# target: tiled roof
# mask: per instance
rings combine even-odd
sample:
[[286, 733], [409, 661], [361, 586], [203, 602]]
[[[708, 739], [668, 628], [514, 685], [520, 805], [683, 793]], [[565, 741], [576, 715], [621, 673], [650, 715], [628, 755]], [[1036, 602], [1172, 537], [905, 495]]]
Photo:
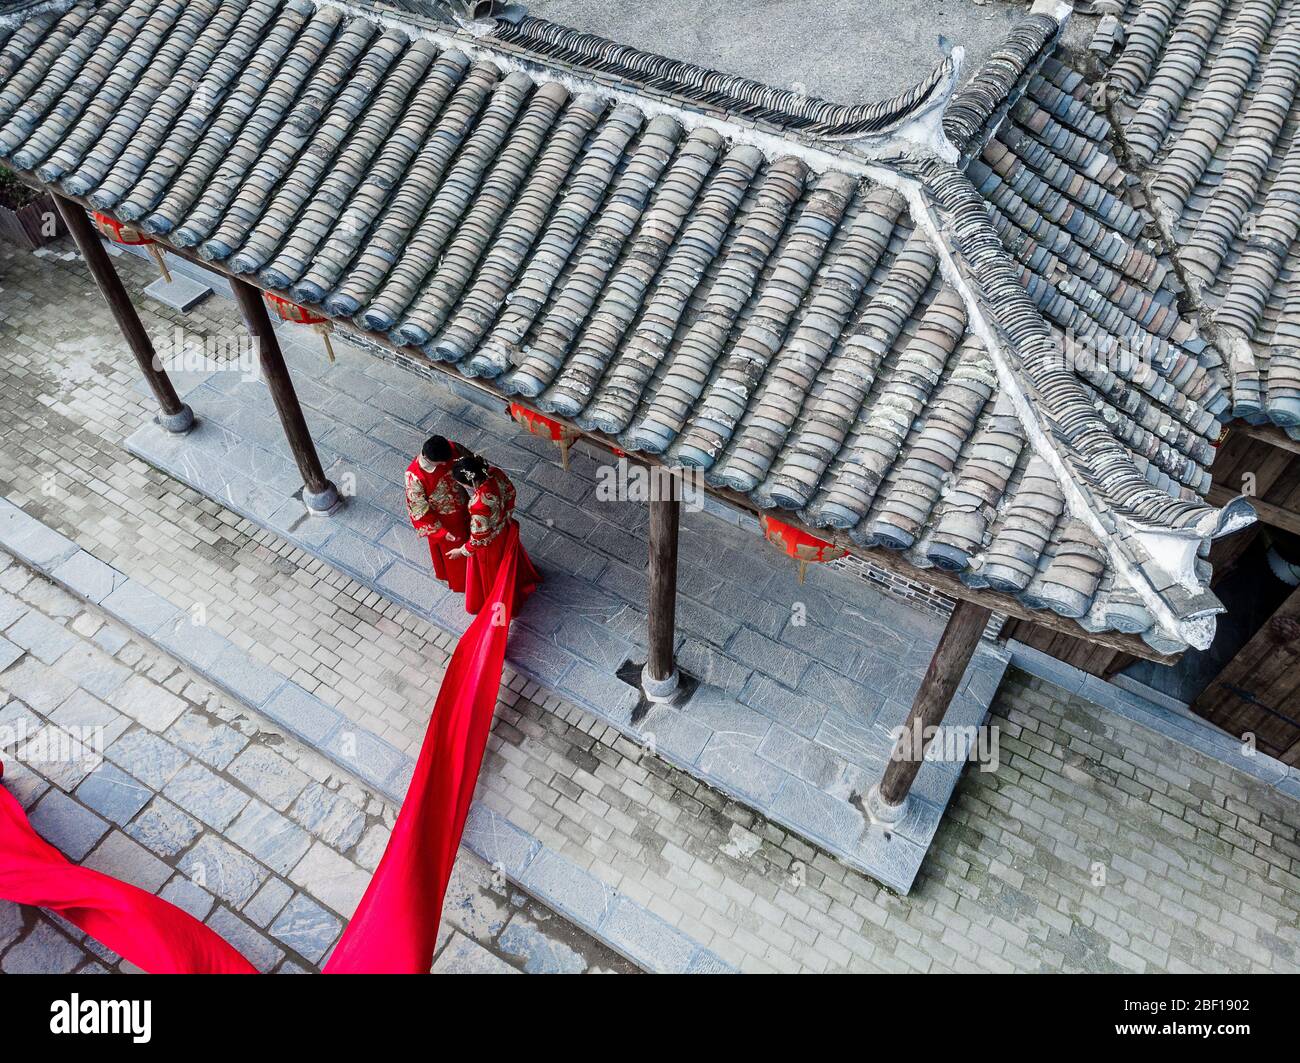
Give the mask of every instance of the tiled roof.
[[1295, 242], [1300, 223], [1300, 146], [1296, 88], [1300, 78], [1300, 6], [1287, 0], [1149, 0], [1139, 6], [1112, 1], [1094, 5], [1110, 16], [1093, 46], [1108, 66], [1102, 83], [1133, 169], [1141, 178], [1152, 208], [1165, 231], [1192, 298], [1204, 309], [1209, 334], [1223, 350], [1230, 380], [1233, 414], [1253, 422], [1272, 421], [1300, 439], [1300, 269], [1300, 249]]
[[[1224, 401], [1216, 355], [1178, 318], [1165, 267], [1137, 235], [1143, 219], [1122, 202], [1104, 123], [1081, 104], [1079, 81], [1048, 58], [1057, 23], [1033, 16], [954, 99], [944, 120], [950, 145], [923, 118], [937, 91], [923, 82], [912, 100], [853, 110], [758, 95], [751, 83], [720, 77], [704, 98], [687, 90], [696, 70], [515, 21], [472, 33], [306, 0], [83, 0], [61, 14], [34, 14], [0, 44], [0, 159], [217, 265], [372, 331], [667, 463], [702, 469], [713, 483], [874, 544], [1102, 630], [1139, 632], [1163, 652], [1208, 641], [1218, 604], [1205, 588], [1207, 539], [1231, 523], [1201, 500]], [[1101, 346], [1135, 340], [1153, 358], [1074, 369], [1055, 353], [1063, 331]], [[872, 114], [891, 117], [882, 128], [844, 132]]]

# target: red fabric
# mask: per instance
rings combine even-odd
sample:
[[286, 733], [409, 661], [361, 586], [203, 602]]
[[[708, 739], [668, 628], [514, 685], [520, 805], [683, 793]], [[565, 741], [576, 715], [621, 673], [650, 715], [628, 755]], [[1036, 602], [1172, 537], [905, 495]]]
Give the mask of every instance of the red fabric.
[[87, 868], [76, 866], [36, 834], [16, 798], [0, 786], [0, 899], [51, 909], [145, 971], [157, 974], [256, 974], [250, 963], [213, 931], [177, 907], [134, 886]]
[[[447, 556], [451, 551], [464, 545], [469, 535], [469, 519], [464, 491], [451, 477], [452, 460], [437, 463], [432, 472], [425, 471], [417, 457], [408, 467], [406, 475], [408, 514], [417, 532], [428, 539], [432, 565], [437, 578], [447, 583], [450, 589], [460, 594], [466, 589], [466, 558]], [[453, 443], [454, 457], [462, 456], [464, 452]], [[419, 508], [423, 506], [429, 507], [423, 513]]]
[[507, 541], [511, 541], [518, 552], [518, 564], [511, 610], [515, 612], [541, 581], [541, 577], [518, 540], [518, 525], [511, 515], [515, 504], [515, 489], [506, 474], [496, 467], [490, 467], [487, 479], [475, 491], [468, 504], [469, 521], [468, 562], [465, 584], [466, 610], [474, 614], [480, 613], [492, 594], [499, 570], [508, 553]]
[[155, 242], [135, 227], [126, 225], [100, 212], [92, 212], [92, 218], [98, 230], [107, 238], [118, 244], [133, 246], [145, 246]]
[[760, 524], [768, 541], [780, 546], [788, 555], [800, 561], [815, 562], [826, 562], [834, 560], [845, 555], [847, 550], [789, 524], [780, 521], [764, 513], [760, 518]]
[[457, 593], [464, 593], [466, 589], [467, 561], [463, 556], [448, 557], [450, 551], [456, 548], [456, 544], [448, 544], [446, 541], [429, 537], [428, 542], [431, 562], [436, 578], [448, 585], [449, 589]]
[[427, 973], [431, 967], [444, 895], [466, 821], [486, 745], [499, 687], [520, 562], [526, 558], [514, 522], [501, 537], [502, 555], [487, 608], [478, 615], [461, 638], [444, 677], [412, 779], [385, 853], [357, 910], [325, 968], [325, 973]]
[[[325, 968], [326, 973], [427, 973], [432, 963], [443, 900], [477, 782], [499, 688], [510, 622], [516, 609], [540, 580], [520, 542], [517, 522], [507, 517], [503, 528], [484, 549], [476, 551], [471, 569], [482, 579], [490, 570], [493, 583], [481, 610], [458, 643], [442, 683], [416, 767], [386, 851], [355, 914]], [[223, 939], [182, 910], [131, 885], [73, 864], [34, 832], [17, 800], [0, 786], [0, 899], [52, 909], [139, 967], [152, 973], [255, 973], [253, 967]]]

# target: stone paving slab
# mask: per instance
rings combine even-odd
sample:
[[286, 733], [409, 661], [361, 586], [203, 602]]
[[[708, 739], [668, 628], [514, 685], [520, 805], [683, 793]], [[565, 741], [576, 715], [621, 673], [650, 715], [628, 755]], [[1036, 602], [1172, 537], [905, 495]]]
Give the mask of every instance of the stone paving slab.
[[1247, 750], [1241, 738], [1226, 732], [1188, 710], [1180, 711], [1098, 678], [1032, 647], [1014, 641], [1008, 644], [1012, 662], [1023, 671], [1046, 680], [1066, 691], [1081, 696], [1177, 743], [1205, 754], [1249, 776], [1291, 798], [1300, 799], [1300, 767], [1293, 767], [1255, 749]]
[[[519, 432], [498, 403], [447, 378], [424, 379], [350, 343], [340, 342], [335, 365], [322, 364], [320, 352], [283, 327], [280, 337], [326, 470], [345, 494], [345, 506], [329, 519], [307, 514], [264, 385], [244, 374], [218, 369], [186, 391], [200, 425], [182, 438], [145, 424], [126, 441], [130, 452], [455, 636], [469, 624], [461, 599], [436, 581], [406, 517], [400, 483], [410, 452], [434, 429], [475, 447], [508, 470], [519, 489], [518, 513], [524, 540], [547, 578], [521, 613], [507, 651], [509, 665], [547, 689], [587, 709], [694, 775], [747, 803], [902, 893], [910, 888], [959, 775], [961, 764], [926, 763], [916, 788], [919, 813], [889, 834], [866, 822], [855, 805], [883, 772], [893, 726], [901, 722], [937, 641], [940, 624], [846, 573], [815, 566], [801, 586], [792, 563], [762, 542], [752, 517], [710, 499], [705, 510], [683, 513], [678, 608], [680, 661], [703, 681], [691, 704], [633, 723], [638, 693], [615, 675], [624, 661], [644, 661], [646, 514], [639, 502], [610, 500], [597, 490], [606, 457], [576, 445], [565, 473], [551, 444]], [[986, 643], [969, 668], [960, 697], [974, 710], [960, 723], [981, 724], [1006, 664], [1006, 654]], [[796, 730], [806, 743], [798, 753], [782, 740], [776, 728]], [[322, 717], [307, 739], [328, 743], [330, 722]], [[363, 777], [382, 786], [373, 765], [356, 765]]]
[[[41, 657], [23, 650], [28, 670], [49, 677], [64, 669], [81, 684], [48, 713], [34, 712], [14, 696], [26, 692], [20, 666], [0, 665], [0, 748], [7, 786], [28, 810], [33, 828], [72, 860], [162, 896], [212, 927], [263, 972], [296, 973], [319, 969], [337, 941], [379, 859], [395, 815], [393, 806], [242, 705], [227, 702], [149, 644], [129, 636], [116, 646], [114, 666], [126, 674], [113, 708], [92, 696], [97, 676], [78, 667], [88, 656], [103, 653], [91, 640], [104, 630], [104, 614], [46, 583], [0, 551], [0, 580], [21, 594], [22, 612], [0, 618], [0, 631], [48, 624], [65, 635], [63, 653]], [[511, 888], [499, 869], [463, 849], [454, 867], [433, 964], [434, 972], [564, 973], [639, 969], [524, 892]], [[103, 973], [136, 969], [57, 915], [0, 901], [0, 973]], [[722, 960], [697, 946], [677, 966], [710, 969]], [[84, 738], [76, 747], [45, 744], [40, 738], [64, 727]], [[662, 952], [652, 940], [638, 945], [648, 967]], [[671, 932], [672, 946], [680, 948], [681, 932]], [[534, 839], [528, 854], [542, 851]], [[178, 715], [163, 707], [184, 706]]]
[[[648, 907], [734, 966], [746, 971], [972, 972], [977, 971], [1294, 971], [1300, 968], [1300, 805], [1274, 787], [1126, 717], [1012, 668], [998, 689], [990, 724], [1003, 741], [997, 771], [966, 770], [912, 891], [904, 898], [650, 752], [596, 717], [507, 668], [482, 777], [480, 799], [551, 850]], [[0, 476], [9, 499], [188, 612], [203, 605], [214, 628], [255, 657], [412, 754], [454, 638], [318, 559], [128, 455], [122, 441], [154, 414], [154, 405], [84, 267], [66, 242], [29, 256], [0, 245], [0, 434]], [[754, 672], [743, 688], [746, 703], [805, 738], [815, 738], [825, 706]], [[510, 921], [511, 886], [482, 887], [471, 906], [454, 878], [445, 922], [488, 946]], [[167, 338], [179, 324], [192, 336], [226, 339], [243, 334], [233, 303], [210, 298], [182, 320], [149, 299], [137, 302], [151, 335]], [[64, 674], [24, 657], [0, 675], [0, 684], [52, 712], [75, 692]], [[127, 831], [193, 846], [184, 817], [158, 797]], [[87, 635], [94, 646], [143, 672], [155, 670], [126, 630], [111, 620]], [[574, 522], [562, 548], [589, 578], [620, 571], [586, 547]], [[17, 619], [36, 590], [18, 588], [0, 570], [0, 629]], [[139, 724], [109, 744], [111, 762], [140, 777]], [[30, 805], [51, 783], [11, 762], [5, 784]], [[792, 614], [763, 605], [745, 617], [747, 625], [775, 639]], [[128, 289], [137, 291], [157, 276], [153, 263], [125, 254], [118, 262]], [[380, 422], [372, 431], [401, 452], [417, 446], [425, 433]], [[372, 868], [384, 835], [376, 824], [356, 843], [356, 863]], [[636, 634], [645, 620], [627, 599], [625, 612], [601, 623]], [[236, 914], [251, 929], [276, 899], [274, 890]], [[39, 596], [51, 615], [67, 618], [66, 603], [48, 587]], [[0, 906], [0, 949], [13, 938], [11, 915]], [[497, 882], [488, 866], [463, 850], [461, 861]], [[189, 891], [186, 902], [220, 913], [226, 908]], [[314, 336], [304, 333], [313, 365], [325, 364]], [[880, 646], [895, 646], [907, 633], [881, 631]], [[728, 689], [736, 681], [719, 667], [711, 682]], [[549, 461], [547, 485], [569, 483]], [[294, 371], [301, 392], [315, 386], [305, 372]], [[334, 838], [347, 819], [335, 816], [325, 833]], [[687, 639], [678, 656], [706, 648]], [[28, 712], [13, 700], [0, 715]], [[180, 770], [163, 757], [160, 774]], [[384, 401], [404, 401], [391, 385]]]
[[[94, 585], [117, 588], [98, 602], [112, 615], [126, 618], [129, 627], [278, 726], [295, 735], [399, 805], [414, 770], [414, 759], [378, 736], [358, 726], [290, 680], [267, 681], [260, 701], [247, 700], [240, 691], [256, 690], [247, 679], [261, 669], [249, 656], [207, 627], [192, 624], [189, 618], [124, 574], [92, 558], [71, 572], [76, 577], [95, 566], [107, 570], [107, 578]], [[689, 965], [735, 969], [648, 910], [626, 898], [619, 898], [625, 909], [616, 923], [590, 905], [591, 894], [609, 888], [477, 800], [470, 809], [462, 844], [508, 878], [644, 969], [684, 973]], [[225, 833], [278, 873], [284, 873], [305, 854], [295, 847], [304, 835], [271, 809], [256, 801], [204, 765], [192, 760], [177, 771], [164, 768], [149, 781], [177, 806], [194, 809], [205, 826]], [[153, 796], [149, 788], [113, 764], [105, 764], [82, 781], [76, 793], [85, 807], [51, 807], [42, 816], [79, 818], [82, 828], [61, 827], [61, 834], [74, 838], [79, 860], [101, 833], [88, 809], [123, 827]], [[251, 749], [219, 765], [283, 811], [308, 781], [268, 750]], [[254, 864], [211, 835], [185, 858], [193, 865], [225, 867], [227, 880], [210, 888], [237, 908], [245, 904], [262, 883]], [[5, 633], [49, 666], [76, 644], [76, 635], [38, 612], [29, 609]], [[184, 707], [181, 700], [135, 676], [114, 702], [157, 731], [176, 726]], [[216, 751], [191, 744], [187, 750], [210, 762]], [[41, 573], [56, 582], [66, 563], [61, 561]], [[531, 864], [544, 855], [544, 873], [529, 874]], [[0, 524], [0, 549], [7, 549], [6, 529]], [[151, 763], [159, 764], [155, 748], [146, 745]], [[637, 934], [625, 933], [624, 924], [639, 927]], [[21, 535], [29, 539], [30, 526], [23, 523]], [[131, 754], [117, 754], [130, 768]], [[46, 800], [63, 801], [56, 790]], [[362, 890], [368, 878], [356, 877]], [[79, 593], [72, 582], [65, 589]]]

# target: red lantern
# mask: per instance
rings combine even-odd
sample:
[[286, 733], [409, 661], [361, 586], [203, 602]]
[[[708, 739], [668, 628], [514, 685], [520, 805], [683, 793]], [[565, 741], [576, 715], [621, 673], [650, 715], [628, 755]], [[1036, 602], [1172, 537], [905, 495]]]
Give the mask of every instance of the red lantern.
[[509, 407], [510, 416], [531, 434], [546, 437], [557, 443], [561, 452], [562, 466], [567, 472], [569, 465], [569, 448], [579, 436], [578, 431], [528, 408], [517, 402], [512, 402]]
[[807, 564], [831, 561], [846, 555], [848, 551], [763, 513], [760, 517], [760, 525], [767, 540], [783, 549], [786, 554], [796, 559], [799, 565], [799, 582], [804, 583]]
[[330, 319], [272, 293], [266, 292], [263, 296], [271, 310], [284, 321], [297, 324], [311, 325], [322, 337], [328, 359], [331, 364], [336, 361], [330, 337], [333, 325]]
[[155, 260], [166, 283], [171, 283], [171, 277], [161, 250], [153, 240], [135, 227], [127, 225], [109, 216], [99, 212], [92, 212], [92, 219], [95, 226], [102, 235], [113, 243], [126, 246], [146, 246]]

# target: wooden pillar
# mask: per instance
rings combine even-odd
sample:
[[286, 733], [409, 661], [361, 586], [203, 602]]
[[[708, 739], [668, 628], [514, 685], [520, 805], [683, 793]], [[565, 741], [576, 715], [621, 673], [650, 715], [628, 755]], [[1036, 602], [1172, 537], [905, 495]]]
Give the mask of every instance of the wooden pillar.
[[868, 806], [873, 816], [886, 822], [901, 818], [903, 806], [923, 762], [924, 746], [918, 750], [916, 736], [941, 723], [991, 616], [991, 610], [963, 599], [957, 601], [931, 660], [880, 783], [868, 800]]
[[55, 193], [55, 202], [96, 284], [109, 307], [160, 408], [159, 423], [167, 431], [180, 434], [189, 431], [195, 421], [191, 408], [181, 401], [164, 369], [99, 236], [84, 209], [76, 203]]
[[642, 678], [643, 689], [650, 700], [668, 700], [677, 689], [679, 676], [674, 659], [678, 532], [680, 517], [679, 480], [666, 474], [653, 478], [658, 487], [649, 503], [649, 544], [648, 657]]
[[232, 278], [231, 284], [247, 326], [256, 344], [263, 377], [271, 394], [291, 450], [304, 482], [303, 502], [310, 511], [327, 514], [339, 505], [339, 498], [336, 488], [326, 477], [316, 451], [271, 321], [260, 291], [246, 282]]

